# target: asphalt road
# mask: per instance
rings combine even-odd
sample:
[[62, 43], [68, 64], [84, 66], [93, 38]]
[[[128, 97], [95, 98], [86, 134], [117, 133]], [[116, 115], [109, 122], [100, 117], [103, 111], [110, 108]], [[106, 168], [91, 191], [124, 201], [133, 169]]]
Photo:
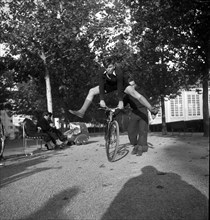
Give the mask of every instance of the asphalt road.
[[24, 220], [28, 219], [41, 220], [53, 219], [60, 220], [64, 219], [75, 220], [106, 220], [110, 219], [129, 220], [204, 220], [208, 219], [209, 182], [209, 139], [202, 137], [202, 134], [195, 134], [191, 137], [190, 135], [165, 136], [155, 133], [150, 133], [148, 140], [150, 147], [148, 152], [139, 157], [130, 154], [132, 149], [128, 142], [127, 136], [121, 136], [120, 142], [123, 149], [116, 162], [111, 163], [107, 161], [104, 145], [104, 140], [102, 136], [95, 137], [91, 137], [87, 145], [73, 146], [57, 151], [50, 151], [34, 154], [33, 156], [12, 158], [7, 160], [4, 166], [0, 166], [0, 219], [12, 220], [10, 219]]

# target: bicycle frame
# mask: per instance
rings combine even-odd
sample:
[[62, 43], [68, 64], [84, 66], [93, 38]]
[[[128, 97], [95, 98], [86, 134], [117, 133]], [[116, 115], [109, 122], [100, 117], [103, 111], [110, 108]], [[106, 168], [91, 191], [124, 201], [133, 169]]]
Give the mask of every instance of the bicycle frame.
[[109, 130], [111, 122], [113, 121], [115, 110], [119, 108], [110, 108], [106, 107], [104, 108], [100, 107], [99, 109], [104, 110], [107, 116], [106, 123], [106, 128], [105, 133]]
[[114, 116], [114, 111], [115, 113], [116, 108], [110, 108], [106, 109], [106, 112], [108, 112], [107, 122], [108, 126], [109, 129], [110, 124], [113, 120]]

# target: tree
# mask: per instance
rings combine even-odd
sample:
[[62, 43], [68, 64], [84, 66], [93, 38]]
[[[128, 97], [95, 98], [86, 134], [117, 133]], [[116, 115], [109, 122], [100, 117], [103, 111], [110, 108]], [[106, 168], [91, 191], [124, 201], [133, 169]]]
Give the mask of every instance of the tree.
[[5, 81], [5, 77], [2, 75], [0, 75], [0, 110], [3, 110], [9, 107], [9, 103], [10, 93], [8, 89], [7, 83]]
[[37, 78], [45, 78], [48, 110], [52, 112], [51, 79], [52, 75], [61, 74], [59, 75], [66, 74], [57, 70], [56, 67], [59, 63], [60, 68], [65, 58], [68, 62], [73, 62], [80, 52], [81, 47], [77, 48], [76, 47], [82, 38], [82, 33], [81, 28], [88, 18], [90, 6], [87, 2], [82, 0], [76, 1], [66, 1], [68, 0], [59, 1], [55, 0], [51, 1], [31, 1], [15, 0], [13, 1], [4, 1], [7, 10], [1, 11], [1, 21], [2, 41], [8, 45], [12, 55], [18, 55], [20, 60], [16, 64], [15, 70], [18, 75], [20, 80], [26, 78], [28, 79], [32, 77]]
[[27, 114], [32, 115], [36, 112], [44, 112], [46, 108], [46, 102], [45, 93], [43, 89], [38, 86], [34, 80], [35, 79], [28, 80], [30, 81], [20, 83], [16, 83], [16, 89], [17, 90], [13, 91], [13, 106], [12, 104], [13, 109], [12, 110], [18, 114]]
[[9, 61], [10, 63], [11, 59], [11, 57], [9, 60], [4, 57], [0, 57], [0, 110], [10, 109], [11, 111], [12, 105], [11, 107], [12, 89], [14, 86], [13, 76], [11, 71], [9, 71], [7, 67]]
[[189, 1], [186, 0], [182, 1], [172, 1], [172, 6], [174, 11], [178, 12], [177, 19], [171, 21], [184, 33], [189, 33], [188, 42], [188, 52], [191, 51], [190, 62], [187, 62], [187, 67], [189, 71], [195, 69], [198, 77], [201, 81], [203, 85], [203, 118], [204, 136], [209, 136], [209, 118], [208, 95], [208, 84], [210, 73], [210, 46], [209, 48], [210, 42], [210, 1], [200, 0]]
[[164, 97], [177, 94], [181, 88], [185, 88], [196, 83], [196, 82], [201, 76], [202, 62], [205, 60], [198, 51], [198, 48], [201, 48], [201, 43], [194, 45], [191, 43], [198, 40], [196, 33], [192, 30], [198, 28], [198, 23], [205, 25], [208, 23], [207, 20], [203, 21], [199, 20], [199, 14], [203, 15], [205, 13], [193, 3], [191, 3], [189, 8], [189, 1], [161, 1], [157, 0], [147, 1], [142, 0], [140, 1], [127, 1], [131, 8], [132, 13], [132, 17], [136, 22], [133, 28], [133, 40], [136, 41], [140, 49], [138, 61], [139, 71], [142, 71], [141, 76], [137, 75], [137, 80], [143, 79], [150, 88], [153, 88], [153, 94], [158, 94], [161, 100], [162, 116], [162, 127], [163, 133], [167, 132], [164, 109]]
[[[14, 56], [18, 56], [15, 65], [14, 70], [17, 82], [26, 82], [31, 79], [39, 80], [40, 84], [43, 85], [43, 79], [45, 79], [45, 83], [47, 98], [48, 110], [52, 112], [52, 102], [54, 102], [54, 109], [59, 113], [58, 107], [63, 99], [58, 93], [59, 86], [63, 86], [67, 88], [66, 107], [73, 107], [80, 103], [89, 86], [94, 84], [98, 68], [94, 60], [101, 52], [109, 49], [109, 45], [116, 41], [113, 36], [120, 34], [125, 26], [123, 18], [124, 14], [119, 12], [125, 11], [120, 1], [113, 0], [112, 2], [99, 0], [91, 1], [82, 0], [72, 1], [65, 0], [59, 1], [58, 0], [44, 1], [39, 0], [35, 1], [26, 1], [20, 0], [8, 1], [4, 0], [1, 5], [7, 9], [1, 11], [1, 21], [0, 26], [2, 34], [2, 42], [8, 45], [10, 54]], [[75, 103], [75, 95], [78, 101]], [[80, 85], [84, 90], [79, 89]], [[100, 60], [95, 59], [100, 63]]]
[[209, 135], [209, 121], [208, 90], [208, 83], [210, 79], [209, 77], [210, 75], [210, 3], [209, 1], [199, 0], [195, 0], [193, 5], [191, 2], [191, 9], [189, 9], [187, 5], [187, 7], [188, 11], [192, 10], [194, 11], [193, 18], [190, 23], [186, 22], [190, 27], [193, 31], [195, 38], [191, 43], [192, 44], [194, 49], [196, 50], [197, 60], [201, 61], [200, 64], [200, 70], [201, 78], [203, 86], [203, 118], [204, 136], [208, 137]]

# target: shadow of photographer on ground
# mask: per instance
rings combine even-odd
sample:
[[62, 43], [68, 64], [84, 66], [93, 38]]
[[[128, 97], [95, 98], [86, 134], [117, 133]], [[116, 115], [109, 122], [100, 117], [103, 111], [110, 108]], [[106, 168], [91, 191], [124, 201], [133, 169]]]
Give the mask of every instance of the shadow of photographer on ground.
[[141, 169], [142, 174], [129, 180], [115, 198], [108, 209], [100, 220], [119, 219], [131, 220], [166, 219], [176, 219], [195, 220], [208, 219], [208, 199], [198, 190], [193, 186], [182, 180], [180, 176], [174, 173], [166, 173], [158, 171], [154, 166], [147, 166]]

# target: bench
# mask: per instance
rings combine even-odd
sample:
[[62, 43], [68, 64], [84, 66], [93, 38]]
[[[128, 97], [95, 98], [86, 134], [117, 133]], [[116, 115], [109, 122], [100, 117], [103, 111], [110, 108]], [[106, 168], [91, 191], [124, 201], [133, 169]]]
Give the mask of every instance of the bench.
[[190, 127], [187, 127], [186, 122], [184, 121], [180, 121], [176, 122], [172, 122], [171, 125], [172, 136], [175, 131], [179, 132], [179, 136], [181, 133], [182, 132], [183, 132], [185, 136], [186, 131], [187, 132], [191, 132], [191, 136], [193, 133], [193, 131], [194, 129]]
[[22, 126], [23, 132], [23, 141], [24, 151], [26, 155], [26, 150], [28, 146], [28, 143], [27, 142], [32, 140], [36, 140], [36, 146], [39, 146], [40, 145], [41, 150], [42, 148], [43, 140], [41, 136], [40, 137], [38, 136], [34, 137], [32, 136], [28, 136], [25, 131], [25, 124], [24, 122]]

